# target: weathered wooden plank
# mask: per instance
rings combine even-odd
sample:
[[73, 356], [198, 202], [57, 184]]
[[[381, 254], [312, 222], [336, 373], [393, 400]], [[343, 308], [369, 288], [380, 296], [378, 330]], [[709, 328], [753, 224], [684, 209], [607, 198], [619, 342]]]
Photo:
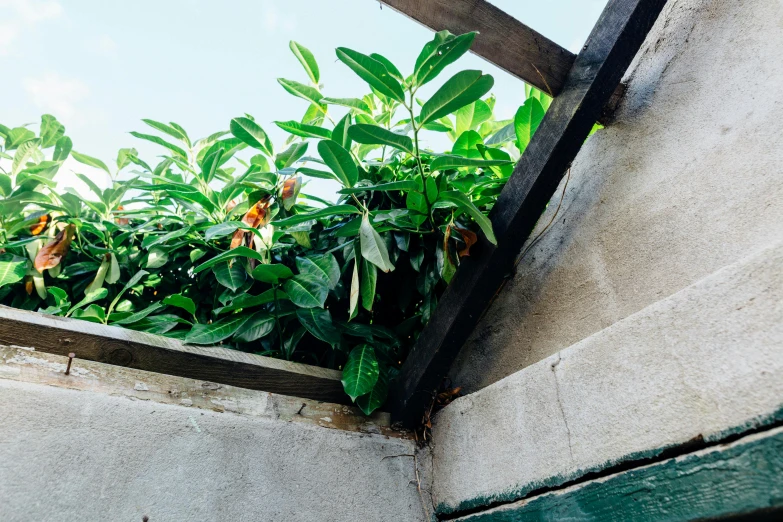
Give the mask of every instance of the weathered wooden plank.
[[426, 26], [437, 31], [448, 30], [457, 35], [475, 30], [480, 33], [471, 48], [474, 53], [523, 80], [552, 95], [560, 94], [574, 60], [575, 55], [517, 20], [485, 0], [380, 0], [385, 4]]
[[392, 387], [390, 405], [393, 417], [410, 427], [419, 423], [432, 401], [435, 392], [450, 368], [464, 341], [468, 337], [505, 278], [510, 275], [516, 258], [561, 180], [661, 11], [667, 0], [611, 0], [600, 17], [583, 50], [577, 58], [560, 95], [555, 99], [501, 194], [490, 216], [498, 242], [497, 248], [482, 237], [471, 257], [465, 257], [450, 285], [444, 293], [429, 323], [420, 336]]
[[683, 520], [749, 520], [770, 521], [783, 519], [783, 427], [749, 436], [728, 445], [722, 445], [613, 475], [460, 518], [441, 518], [441, 520], [457, 520], [467, 522], [531, 522], [546, 519], [571, 520], [631, 520], [636, 521]]
[[30, 347], [40, 351], [61, 355], [75, 353], [77, 359], [101, 362], [125, 367], [202, 380], [256, 390], [347, 405], [349, 400], [343, 391], [340, 372], [256, 355], [223, 348], [186, 345], [177, 340], [156, 335], [83, 321], [52, 316], [0, 306], [0, 344]]
[[75, 360], [68, 376], [64, 374], [68, 359], [63, 356], [35, 351], [28, 348], [13, 348], [0, 345], [0, 379], [10, 380], [124, 397], [198, 409], [233, 413], [245, 416], [285, 421], [344, 431], [384, 435], [396, 438], [413, 439], [412, 432], [391, 429], [388, 413], [376, 411], [371, 417], [366, 416], [356, 407], [274, 394], [206, 381], [110, 365], [93, 361]]

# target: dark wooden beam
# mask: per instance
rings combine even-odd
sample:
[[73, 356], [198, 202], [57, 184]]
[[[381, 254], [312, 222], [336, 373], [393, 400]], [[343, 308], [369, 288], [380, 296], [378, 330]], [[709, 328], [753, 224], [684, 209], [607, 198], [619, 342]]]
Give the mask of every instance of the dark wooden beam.
[[176, 340], [156, 335], [83, 321], [52, 316], [0, 306], [0, 344], [33, 348], [39, 351], [66, 356], [73, 352], [77, 359], [99, 362], [165, 374], [202, 380], [273, 393], [342, 404], [350, 404], [341, 384], [341, 372], [269, 358], [220, 347], [207, 347], [186, 345]]
[[454, 278], [442, 297], [429, 323], [420, 336], [392, 387], [389, 405], [394, 419], [401, 421], [407, 426], [416, 426], [431, 404], [435, 393], [461, 348], [505, 278], [510, 276], [515, 260], [561, 180], [643, 42], [667, 0], [610, 0], [568, 76], [563, 91], [554, 100], [541, 124], [514, 170], [490, 215], [498, 242], [497, 248], [482, 237], [475, 254], [464, 258]]
[[481, 34], [476, 38], [471, 51], [515, 76], [553, 96], [559, 94], [574, 61], [575, 55], [512, 17], [485, 0], [380, 0], [384, 4], [436, 31], [448, 30], [455, 34], [477, 31]]

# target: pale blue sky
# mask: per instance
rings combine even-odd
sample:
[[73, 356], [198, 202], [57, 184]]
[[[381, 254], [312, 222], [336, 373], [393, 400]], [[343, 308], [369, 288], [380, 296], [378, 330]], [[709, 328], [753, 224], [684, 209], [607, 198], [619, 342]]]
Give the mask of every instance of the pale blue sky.
[[[275, 81], [279, 76], [304, 82], [308, 79], [287, 47], [291, 38], [312, 49], [319, 63], [325, 95], [335, 97], [361, 96], [368, 90], [365, 84], [335, 58], [334, 47], [345, 46], [365, 53], [380, 52], [408, 74], [422, 45], [431, 38], [431, 31], [373, 0], [112, 0], [0, 0], [0, 123], [11, 126], [38, 121], [41, 113], [52, 113], [65, 124], [75, 149], [113, 163], [118, 147], [136, 146], [145, 158], [160, 153], [154, 146], [135, 139], [126, 133], [133, 130], [148, 132], [140, 118], [174, 121], [184, 126], [193, 138], [226, 129], [232, 117], [251, 112], [279, 146], [287, 136], [271, 122], [301, 118], [307, 103], [286, 93]], [[579, 51], [607, 0], [493, 0], [497, 6], [572, 51]], [[461, 68], [480, 69], [495, 76], [496, 117], [509, 119], [525, 98], [522, 82], [471, 54], [445, 72], [442, 81]], [[440, 82], [435, 81], [428, 92], [434, 91]]]

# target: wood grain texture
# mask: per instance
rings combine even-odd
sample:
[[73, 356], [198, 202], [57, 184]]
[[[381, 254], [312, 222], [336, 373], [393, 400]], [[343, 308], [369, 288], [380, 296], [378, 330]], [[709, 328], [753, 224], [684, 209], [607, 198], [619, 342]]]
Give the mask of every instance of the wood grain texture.
[[555, 98], [539, 128], [515, 168], [490, 215], [498, 242], [496, 248], [482, 236], [469, 257], [465, 257], [454, 278], [444, 293], [429, 323], [420, 336], [392, 387], [390, 405], [393, 418], [411, 427], [417, 425], [432, 402], [435, 393], [464, 343], [506, 278], [511, 276], [516, 258], [561, 180], [661, 11], [667, 0], [610, 0], [591, 34], [585, 47], [577, 58], [560, 95]]
[[380, 0], [385, 4], [435, 31], [448, 30], [457, 35], [475, 30], [480, 33], [472, 47], [473, 52], [504, 70], [551, 95], [559, 95], [574, 61], [575, 55], [512, 17], [485, 0]]
[[413, 439], [412, 432], [395, 430], [390, 427], [389, 414], [377, 411], [368, 417], [355, 407], [275, 394], [206, 381], [110, 365], [93, 361], [75, 360], [70, 375], [64, 374], [68, 359], [64, 356], [34, 351], [29, 348], [14, 348], [0, 345], [0, 379], [10, 380], [104, 394], [185, 407], [311, 425], [344, 431], [383, 435], [395, 438]]
[[77, 359], [101, 362], [125, 367], [208, 381], [256, 390], [347, 405], [350, 400], [342, 390], [341, 373], [337, 371], [269, 358], [219, 347], [207, 347], [187, 345], [177, 340], [156, 335], [83, 321], [52, 316], [0, 306], [0, 344], [28, 347], [44, 352], [62, 355], [74, 352]]

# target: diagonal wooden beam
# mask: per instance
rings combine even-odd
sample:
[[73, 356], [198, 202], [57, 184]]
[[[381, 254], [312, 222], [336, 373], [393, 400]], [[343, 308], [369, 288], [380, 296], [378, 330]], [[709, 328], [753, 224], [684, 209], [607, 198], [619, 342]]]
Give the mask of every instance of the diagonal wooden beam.
[[495, 294], [512, 271], [515, 260], [561, 180], [661, 11], [667, 0], [610, 0], [568, 76], [561, 94], [555, 98], [539, 128], [515, 168], [490, 215], [498, 242], [497, 248], [482, 237], [475, 253], [472, 248], [470, 257], [465, 257], [454, 278], [442, 297], [429, 323], [420, 336], [392, 386], [389, 405], [394, 419], [408, 426], [416, 426], [432, 403], [435, 393], [461, 348]]
[[485, 0], [381, 0], [381, 2], [435, 31], [448, 30], [455, 34], [477, 31], [481, 34], [476, 39], [471, 50], [476, 54], [526, 82], [554, 96], [560, 93], [575, 58], [574, 54], [543, 36]]

